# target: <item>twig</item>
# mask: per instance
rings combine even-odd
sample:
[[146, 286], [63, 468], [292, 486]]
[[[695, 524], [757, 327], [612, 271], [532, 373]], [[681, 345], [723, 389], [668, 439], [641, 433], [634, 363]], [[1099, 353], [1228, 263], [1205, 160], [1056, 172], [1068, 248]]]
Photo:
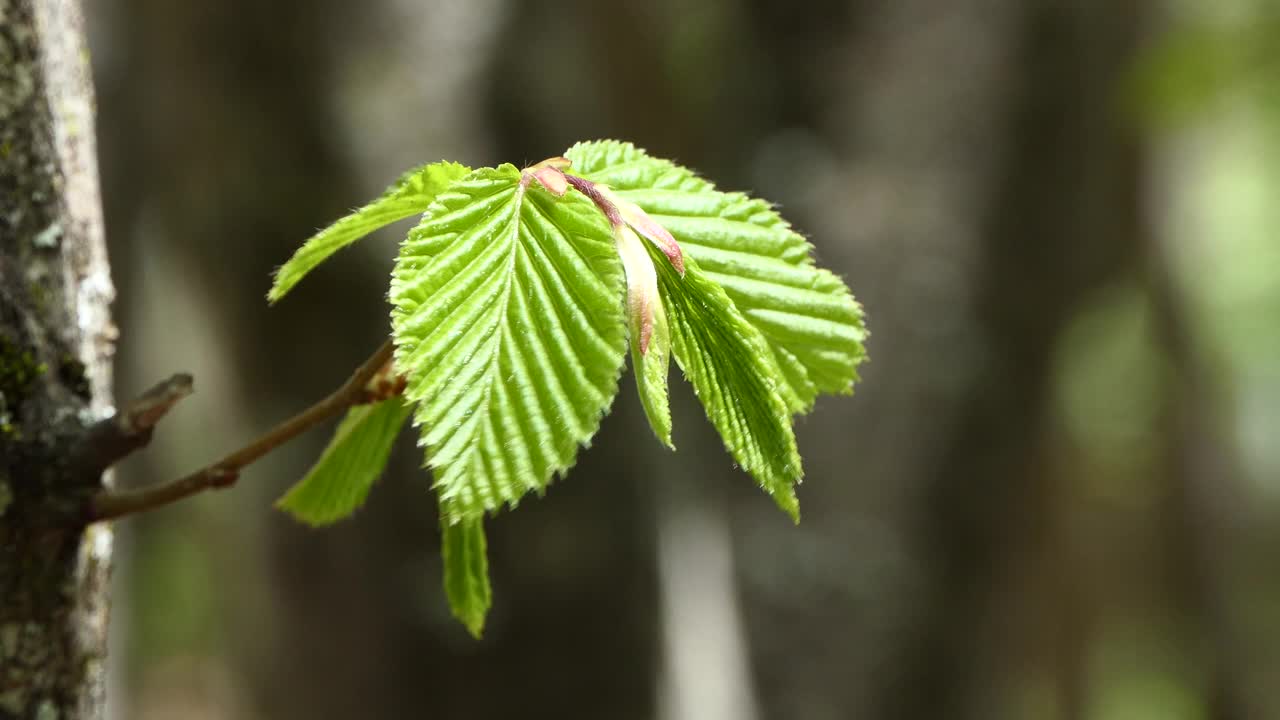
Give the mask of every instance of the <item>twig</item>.
[[351, 406], [369, 402], [375, 395], [368, 386], [392, 360], [393, 345], [389, 340], [363, 363], [344, 384], [328, 396], [218, 461], [189, 475], [166, 483], [129, 491], [105, 491], [92, 498], [86, 513], [88, 522], [107, 520], [154, 509], [209, 489], [226, 487], [235, 484], [241, 470], [290, 440]]
[[175, 374], [144, 392], [121, 411], [96, 423], [87, 430], [73, 453], [73, 465], [82, 472], [95, 476], [125, 457], [148, 444], [155, 426], [175, 404], [193, 392], [193, 378], [188, 374]]

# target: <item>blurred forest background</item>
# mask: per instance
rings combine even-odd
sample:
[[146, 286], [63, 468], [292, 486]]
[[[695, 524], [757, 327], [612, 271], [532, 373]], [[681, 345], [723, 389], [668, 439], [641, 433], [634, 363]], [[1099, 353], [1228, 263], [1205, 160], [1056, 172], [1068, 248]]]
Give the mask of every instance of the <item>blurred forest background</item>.
[[449, 616], [441, 588], [434, 500], [408, 441], [359, 515], [327, 531], [306, 530], [270, 507], [327, 440], [319, 431], [249, 469], [237, 487], [122, 523], [115, 595], [113, 716], [120, 719], [579, 718], [694, 720], [976, 719], [1207, 720], [1280, 717], [1280, 203], [1280, 4], [1272, 0], [954, 0], [624, 2], [476, 0], [91, 1], [90, 17], [108, 234], [119, 293], [118, 394], [125, 399], [177, 369], [195, 373], [198, 390], [117, 478], [125, 486], [162, 480], [201, 466], [332, 388], [387, 335], [386, 281], [402, 225], [346, 252], [274, 309], [264, 303], [270, 273], [312, 232], [374, 195], [405, 168], [445, 157], [473, 165], [536, 162], [580, 139], [619, 137], [697, 168], [726, 189], [748, 188], [777, 202], [866, 306], [873, 335], [856, 398], [826, 398], [797, 428], [807, 468], [801, 525], [795, 528], [728, 458], [684, 386], [675, 385], [677, 455], [662, 451], [645, 425], [629, 377], [602, 432], [565, 482], [489, 525], [496, 603], [484, 641], [474, 643]]

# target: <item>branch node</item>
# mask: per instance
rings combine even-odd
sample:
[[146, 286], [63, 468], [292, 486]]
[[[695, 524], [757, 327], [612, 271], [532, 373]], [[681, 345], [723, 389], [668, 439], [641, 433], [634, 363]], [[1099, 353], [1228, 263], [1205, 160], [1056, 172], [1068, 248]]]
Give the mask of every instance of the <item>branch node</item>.
[[[346, 382], [327, 397], [282, 423], [238, 450], [191, 474], [168, 482], [134, 490], [121, 491], [103, 490], [90, 499], [84, 514], [86, 522], [107, 520], [160, 507], [209, 489], [230, 487], [236, 483], [242, 469], [278, 447], [329, 418], [355, 405], [387, 398], [403, 391], [403, 379], [393, 371], [393, 342], [387, 341], [356, 370]], [[191, 378], [187, 375], [176, 375], [146, 393], [125, 411], [106, 424], [119, 436], [122, 427], [130, 429], [134, 437], [149, 437], [151, 428], [176, 402], [191, 392]], [[128, 453], [144, 444], [145, 440], [129, 448]]]
[[236, 483], [240, 474], [238, 470], [222, 468], [212, 468], [208, 474], [210, 488], [219, 489], [230, 487]]
[[178, 402], [194, 392], [193, 377], [186, 373], [178, 373], [147, 390], [132, 402], [123, 413], [118, 415], [121, 428], [126, 431], [139, 432], [153, 428], [170, 410]]
[[109, 417], [95, 423], [86, 429], [71, 454], [74, 466], [95, 478], [108, 468], [149, 443], [156, 425], [178, 402], [193, 393], [193, 379], [190, 374], [179, 373], [151, 387], [132, 401], [122, 410]]

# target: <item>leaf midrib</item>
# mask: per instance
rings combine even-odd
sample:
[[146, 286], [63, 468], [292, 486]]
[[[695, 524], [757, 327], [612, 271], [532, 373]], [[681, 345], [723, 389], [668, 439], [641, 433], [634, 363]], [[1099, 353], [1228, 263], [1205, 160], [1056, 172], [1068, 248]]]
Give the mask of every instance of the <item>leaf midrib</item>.
[[[519, 249], [520, 215], [525, 193], [526, 186], [517, 184], [513, 191], [511, 222], [511, 233], [507, 240], [511, 247], [499, 300], [501, 307], [497, 312], [499, 323], [505, 325], [509, 309], [512, 283], [514, 277], [516, 257]], [[481, 398], [477, 404], [474, 413], [475, 418], [486, 417], [489, 413], [489, 404], [495, 380], [494, 373], [500, 374], [501, 341], [503, 333], [495, 332], [488, 344], [492, 348], [486, 361], [486, 367], [481, 375], [484, 379]], [[473, 424], [463, 450], [457, 454], [456, 462], [471, 462], [475, 453], [481, 436], [478, 418]]]

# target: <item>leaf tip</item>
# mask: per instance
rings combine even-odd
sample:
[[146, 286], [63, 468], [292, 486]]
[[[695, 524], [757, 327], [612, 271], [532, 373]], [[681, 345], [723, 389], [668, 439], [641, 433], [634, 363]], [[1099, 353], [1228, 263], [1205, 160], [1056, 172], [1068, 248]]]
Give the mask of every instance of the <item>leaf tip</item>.
[[[454, 522], [447, 520], [451, 512], [445, 512], [442, 516], [442, 557], [445, 566], [444, 587], [452, 616], [460, 622], [474, 638], [480, 639], [483, 633], [486, 617], [492, 603], [492, 593], [488, 576], [487, 549], [481, 516]], [[442, 503], [442, 511], [448, 506]]]
[[273, 305], [285, 296], [291, 288], [291, 284], [287, 283], [282, 277], [278, 269], [273, 278], [272, 285], [266, 296], [267, 301], [269, 305]]
[[775, 501], [781, 510], [789, 516], [795, 525], [799, 525], [801, 519], [798, 499], [793, 488], [789, 488], [783, 492], [775, 493], [774, 497]]
[[470, 635], [476, 640], [482, 639], [485, 622], [485, 618], [483, 614], [477, 614], [471, 617], [458, 617], [465, 627]]
[[295, 492], [291, 491], [275, 501], [273, 507], [291, 517], [294, 521], [311, 528], [318, 528], [333, 524], [338, 518], [308, 512], [298, 504]]

